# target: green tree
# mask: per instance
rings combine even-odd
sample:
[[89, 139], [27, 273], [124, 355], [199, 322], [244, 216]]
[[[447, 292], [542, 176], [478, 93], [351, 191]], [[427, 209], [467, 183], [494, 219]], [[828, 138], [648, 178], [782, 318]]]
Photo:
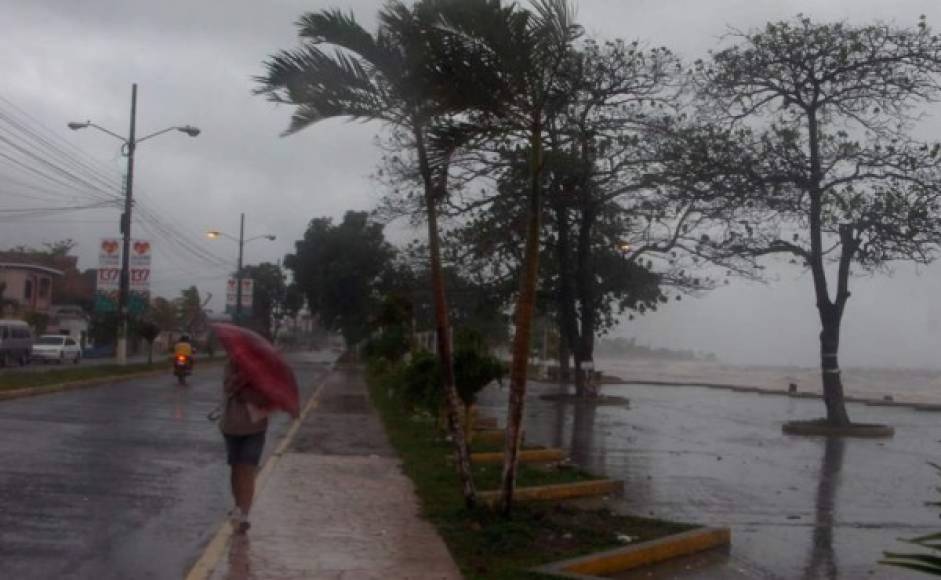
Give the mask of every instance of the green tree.
[[[460, 6], [463, 0], [423, 0], [410, 8], [400, 1], [390, 1], [379, 14], [380, 27], [375, 36], [362, 28], [352, 15], [333, 10], [304, 14], [299, 21], [299, 34], [304, 44], [301, 48], [276, 54], [266, 63], [267, 73], [258, 78], [259, 92], [275, 102], [295, 106], [295, 111], [287, 133], [291, 134], [327, 118], [342, 117], [380, 121], [397, 128], [409, 139], [410, 146], [417, 158], [422, 186], [428, 233], [431, 286], [434, 292], [438, 349], [444, 370], [444, 387], [448, 401], [449, 419], [467, 504], [474, 505], [475, 496], [467, 450], [457, 419], [458, 402], [454, 384], [446, 293], [439, 249], [438, 206], [447, 194], [448, 158], [454, 147], [444, 147], [442, 156], [433, 152], [429, 134], [441, 116], [453, 111], [443, 106], [428, 79], [429, 67], [433, 65], [429, 31], [436, 27], [442, 11]], [[333, 54], [325, 52], [324, 45], [332, 45], [341, 49]]]
[[205, 312], [203, 303], [198, 289], [195, 285], [181, 291], [181, 295], [175, 301], [175, 307], [177, 312], [179, 328], [194, 337], [205, 331], [208, 327], [208, 318]]
[[345, 214], [342, 222], [335, 226], [330, 218], [317, 218], [312, 220], [302, 240], [295, 242], [295, 253], [285, 257], [285, 266], [293, 272], [295, 281], [305, 293], [310, 311], [317, 315], [325, 328], [341, 332], [350, 349], [369, 336], [371, 314], [378, 295], [378, 284], [384, 270], [393, 259], [396, 250], [385, 240], [382, 224], [370, 222], [367, 212], [350, 212]]
[[786, 255], [810, 270], [820, 323], [821, 374], [828, 422], [833, 425], [849, 425], [838, 358], [843, 316], [850, 296], [849, 282], [853, 266], [872, 273], [895, 261], [931, 262], [941, 240], [939, 145], [917, 142], [908, 134], [918, 116], [913, 106], [941, 99], [937, 74], [941, 73], [941, 40], [921, 19], [915, 29], [882, 25], [820, 24], [800, 15], [796, 20], [770, 23], [763, 29], [731, 34], [734, 44], [697, 63], [696, 76], [705, 110], [737, 129], [740, 149], [732, 157], [729, 172], [741, 178], [740, 214], [730, 223], [723, 239], [703, 239], [703, 247], [720, 247], [750, 256]]
[[161, 331], [160, 327], [154, 322], [150, 320], [143, 320], [137, 327], [138, 335], [146, 341], [148, 345], [148, 364], [152, 364], [153, 360], [153, 343]]
[[164, 332], [171, 332], [180, 328], [179, 324], [180, 316], [177, 304], [162, 297], [156, 297], [151, 301], [148, 318], [152, 321]]

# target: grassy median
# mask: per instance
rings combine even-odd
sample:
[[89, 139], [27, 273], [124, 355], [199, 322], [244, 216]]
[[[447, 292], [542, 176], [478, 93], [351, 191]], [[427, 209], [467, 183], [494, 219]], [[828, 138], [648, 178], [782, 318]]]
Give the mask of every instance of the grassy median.
[[152, 364], [144, 363], [130, 364], [126, 366], [121, 366], [114, 364], [103, 365], [51, 367], [47, 370], [37, 370], [23, 371], [11, 370], [0, 373], [0, 392], [4, 392], [36, 387], [49, 387], [50, 389], [59, 385], [109, 378], [117, 378], [143, 372], [164, 369], [169, 371], [170, 367], [167, 361], [163, 360]]
[[[510, 520], [486, 508], [471, 511], [464, 508], [459, 480], [451, 458], [452, 448], [436, 429], [435, 421], [430, 417], [407, 413], [393, 396], [383, 374], [371, 371], [368, 378], [373, 403], [381, 415], [387, 434], [402, 460], [405, 472], [413, 481], [422, 504], [425, 516], [436, 526], [466, 578], [503, 580], [541, 577], [525, 571], [539, 565], [624, 545], [618, 537], [629, 536], [634, 541], [644, 541], [687, 530], [694, 526], [643, 518], [617, 515], [605, 510], [589, 511], [558, 505], [517, 505]], [[576, 469], [546, 469], [520, 464], [519, 485], [541, 485], [593, 479], [592, 475]], [[501, 468], [497, 466], [475, 466], [474, 470], [479, 489], [492, 489], [497, 485]]]

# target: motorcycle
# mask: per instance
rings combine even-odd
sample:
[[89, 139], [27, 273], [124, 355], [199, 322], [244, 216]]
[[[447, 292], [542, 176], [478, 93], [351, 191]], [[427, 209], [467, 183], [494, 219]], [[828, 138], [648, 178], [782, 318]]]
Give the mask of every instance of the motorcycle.
[[184, 355], [176, 355], [174, 358], [174, 375], [177, 377], [179, 385], [186, 385], [186, 377], [192, 373], [193, 364], [192, 357]]

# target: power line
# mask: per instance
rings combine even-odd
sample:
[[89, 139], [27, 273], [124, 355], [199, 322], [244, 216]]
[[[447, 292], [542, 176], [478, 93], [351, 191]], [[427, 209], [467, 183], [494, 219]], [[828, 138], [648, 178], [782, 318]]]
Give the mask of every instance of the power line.
[[74, 206], [42, 207], [6, 209], [0, 209], [0, 213], [6, 213], [13, 214], [21, 212], [26, 213], [47, 211], [52, 212], [61, 212], [76, 211], [88, 209], [93, 209], [102, 207], [113, 204], [108, 200], [107, 202], [99, 202], [94, 204]]
[[[8, 123], [17, 127], [45, 147], [64, 157], [73, 167], [82, 168], [90, 174], [96, 176], [102, 183], [120, 192], [122, 188], [120, 174], [116, 174], [113, 169], [106, 166], [70, 142], [62, 138], [59, 132], [54, 131], [8, 99], [0, 95], [0, 101], [4, 102], [15, 113], [4, 113], [0, 107], [0, 118], [6, 119]], [[21, 120], [13, 118], [16, 113], [20, 116]]]

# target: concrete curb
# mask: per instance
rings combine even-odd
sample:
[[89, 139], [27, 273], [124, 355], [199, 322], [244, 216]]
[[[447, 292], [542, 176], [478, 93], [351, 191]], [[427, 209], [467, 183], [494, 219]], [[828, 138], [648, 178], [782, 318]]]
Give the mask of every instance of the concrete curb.
[[782, 432], [789, 435], [808, 436], [837, 437], [878, 438], [885, 438], [894, 437], [895, 429], [890, 426], [875, 424], [858, 423], [845, 426], [833, 426], [817, 421], [793, 421], [782, 424]]
[[[567, 454], [563, 449], [543, 449], [521, 450], [519, 453], [519, 462], [524, 463], [550, 463], [562, 461], [566, 458]], [[504, 460], [504, 452], [480, 452], [470, 454], [470, 458], [473, 463], [482, 464], [502, 464]]]
[[[623, 481], [606, 479], [569, 483], [527, 487], [517, 487], [514, 493], [514, 501], [526, 502], [557, 501], [587, 497], [609, 495], [623, 492], [624, 486]], [[482, 504], [493, 507], [499, 503], [501, 496], [501, 491], [480, 491], [478, 496]]]
[[723, 546], [729, 545], [731, 540], [731, 531], [727, 528], [701, 528], [637, 544], [550, 564], [533, 569], [533, 572], [565, 578], [580, 579], [594, 579], [620, 572], [641, 567]]
[[[164, 368], [145, 371], [135, 373], [115, 375], [62, 383], [4, 391], [0, 391], [0, 401], [10, 400], [20, 398], [59, 393], [93, 387], [118, 382], [123, 382], [157, 375], [165, 373], [170, 369], [169, 365]], [[213, 366], [222, 363], [225, 359], [202, 362], [199, 367]]]
[[[314, 391], [306, 404], [299, 417], [293, 421], [287, 432], [276, 449], [268, 458], [257, 475], [255, 497], [260, 496], [272, 472], [294, 438], [298, 430], [308, 416], [318, 405], [320, 395], [331, 373], [328, 373]], [[200, 557], [185, 576], [185, 580], [207, 580], [212, 574], [224, 554], [226, 546], [233, 535], [232, 526], [224, 520]]]
[[[659, 380], [632, 380], [605, 383], [605, 386], [630, 385], [643, 385], [681, 387], [699, 387], [745, 393], [752, 393], [764, 395], [773, 395], [794, 398], [802, 398], [823, 399], [822, 394], [804, 391], [793, 393], [784, 390], [753, 386], [741, 386], [728, 384], [704, 382], [690, 382], [680, 381], [674, 382]], [[941, 404], [898, 401], [864, 397], [846, 396], [844, 400], [848, 403], [856, 403], [874, 407], [905, 407], [924, 412], [941, 412]]]

